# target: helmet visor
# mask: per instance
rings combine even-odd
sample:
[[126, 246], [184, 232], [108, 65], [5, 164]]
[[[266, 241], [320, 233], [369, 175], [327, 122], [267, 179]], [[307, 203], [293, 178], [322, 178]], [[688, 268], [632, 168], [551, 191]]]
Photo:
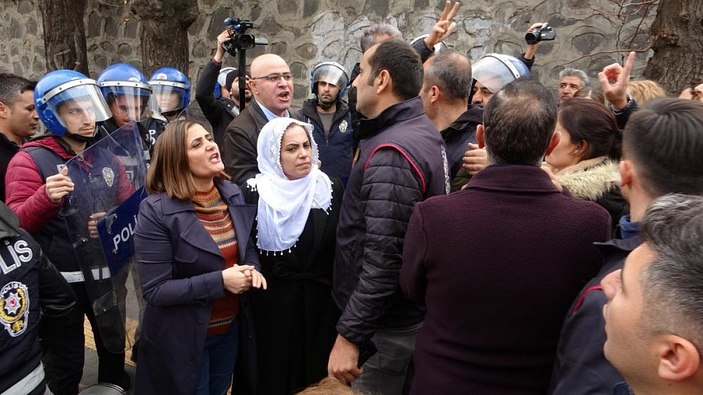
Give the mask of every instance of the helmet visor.
[[320, 67], [315, 71], [315, 75], [313, 77], [313, 82], [316, 83], [322, 81], [336, 86], [341, 89], [345, 87], [348, 83], [346, 73], [342, 70], [337, 67], [329, 65], [331, 66], [324, 66]]
[[88, 131], [94, 132], [96, 122], [101, 122], [111, 118], [111, 113], [97, 85], [93, 83], [88, 84], [76, 85], [68, 87], [61, 86], [59, 92], [52, 95], [52, 92], [46, 95], [48, 109], [54, 113], [62, 125], [69, 133], [76, 134], [87, 135]]
[[478, 81], [491, 91], [492, 93], [496, 93], [506, 85], [518, 78], [515, 71], [510, 68], [506, 63], [498, 58], [491, 55], [487, 55], [481, 59], [472, 66], [472, 78]]
[[148, 109], [149, 99], [151, 92], [150, 88], [122, 86], [107, 86], [103, 85], [102, 90], [103, 94], [112, 113], [114, 118], [119, 121], [120, 125], [127, 122], [132, 121], [138, 122], [147, 119], [149, 113]]
[[183, 88], [171, 85], [154, 84], [152, 87], [152, 95], [150, 101], [150, 106], [153, 111], [163, 114], [179, 110], [185, 108], [187, 104], [184, 101]]

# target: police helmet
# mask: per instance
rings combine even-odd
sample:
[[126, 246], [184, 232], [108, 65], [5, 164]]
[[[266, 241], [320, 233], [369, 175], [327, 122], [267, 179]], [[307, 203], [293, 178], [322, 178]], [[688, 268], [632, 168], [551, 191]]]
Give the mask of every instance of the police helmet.
[[340, 100], [345, 94], [349, 86], [349, 79], [348, 74], [343, 66], [336, 62], [322, 62], [313, 67], [310, 74], [311, 93], [317, 95], [317, 88], [318, 82], [322, 81], [337, 86], [340, 90], [336, 100]]
[[58, 136], [63, 136], [70, 133], [67, 129], [60, 113], [63, 105], [70, 101], [78, 105], [79, 110], [94, 117], [94, 122], [101, 122], [109, 119], [112, 115], [107, 105], [96, 81], [74, 70], [61, 69], [52, 71], [44, 75], [38, 82], [34, 91], [34, 101], [40, 118], [49, 131]]
[[134, 99], [139, 99], [139, 105], [129, 106], [131, 109], [137, 107], [142, 109], [141, 112], [130, 114], [129, 118], [135, 121], [141, 121], [147, 117], [147, 105], [149, 97], [151, 96], [152, 90], [143, 74], [133, 66], [125, 63], [118, 63], [107, 67], [99, 76], [97, 80], [103, 95], [109, 104], [116, 96], [125, 96]]
[[472, 65], [472, 78], [479, 82], [493, 93], [497, 92], [509, 83], [521, 77], [530, 78], [531, 74], [528, 68], [523, 62], [512, 56], [502, 54], [492, 53], [484, 56]]
[[[449, 49], [449, 48], [442, 40], [434, 45], [434, 53], [436, 54]], [[414, 38], [411, 42], [411, 46], [414, 46], [415, 43], [421, 40], [423, 40], [430, 34], [424, 34]]]
[[220, 98], [222, 94], [221, 91], [222, 87], [229, 89], [232, 87], [227, 86], [227, 77], [230, 72], [235, 72], [238, 70], [234, 67], [225, 67], [220, 70], [217, 79], [217, 83], [214, 88], [214, 94], [215, 98]]
[[[162, 114], [184, 109], [190, 103], [190, 90], [191, 86], [185, 74], [174, 68], [170, 67], [166, 67], [155, 70], [148, 83], [153, 91], [151, 103], [153, 110]], [[168, 101], [162, 101], [161, 98], [170, 96], [173, 93], [178, 94], [178, 100], [174, 102]]]

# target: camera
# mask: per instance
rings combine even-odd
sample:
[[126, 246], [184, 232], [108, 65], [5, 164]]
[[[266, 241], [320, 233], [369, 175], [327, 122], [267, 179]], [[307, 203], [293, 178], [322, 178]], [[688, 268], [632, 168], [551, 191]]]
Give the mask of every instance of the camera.
[[540, 27], [527, 32], [525, 36], [526, 43], [530, 45], [535, 44], [541, 41], [549, 41], [554, 40], [556, 36], [556, 32], [552, 28], [552, 27], [545, 23]]
[[221, 45], [231, 56], [236, 56], [238, 50], [246, 50], [254, 48], [257, 44], [257, 42], [254, 36], [250, 34], [246, 34], [247, 29], [253, 28], [254, 26], [252, 22], [247, 20], [243, 20], [230, 17], [225, 19], [224, 23], [229, 29], [231, 39]]

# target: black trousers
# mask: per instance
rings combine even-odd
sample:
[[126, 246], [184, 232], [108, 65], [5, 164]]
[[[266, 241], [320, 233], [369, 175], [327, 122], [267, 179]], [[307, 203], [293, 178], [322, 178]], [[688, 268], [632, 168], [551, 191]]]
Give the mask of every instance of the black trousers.
[[127, 390], [130, 385], [129, 378], [124, 369], [125, 352], [113, 353], [108, 351], [103, 344], [97, 325], [94, 314], [83, 283], [71, 284], [77, 298], [77, 302], [74, 308], [68, 315], [61, 317], [43, 317], [40, 332], [43, 354], [43, 360], [48, 386], [55, 395], [77, 395], [83, 371], [85, 339], [83, 324], [85, 315], [90, 320], [99, 359], [98, 381], [116, 384]]

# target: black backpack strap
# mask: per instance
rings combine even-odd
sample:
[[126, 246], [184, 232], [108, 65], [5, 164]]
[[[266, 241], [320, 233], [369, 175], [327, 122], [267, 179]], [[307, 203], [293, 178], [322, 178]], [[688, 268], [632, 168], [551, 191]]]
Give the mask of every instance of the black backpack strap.
[[44, 147], [34, 146], [32, 147], [23, 148], [23, 150], [31, 156], [37, 167], [43, 180], [52, 175], [58, 174], [61, 168], [65, 166], [65, 160], [53, 151]]

